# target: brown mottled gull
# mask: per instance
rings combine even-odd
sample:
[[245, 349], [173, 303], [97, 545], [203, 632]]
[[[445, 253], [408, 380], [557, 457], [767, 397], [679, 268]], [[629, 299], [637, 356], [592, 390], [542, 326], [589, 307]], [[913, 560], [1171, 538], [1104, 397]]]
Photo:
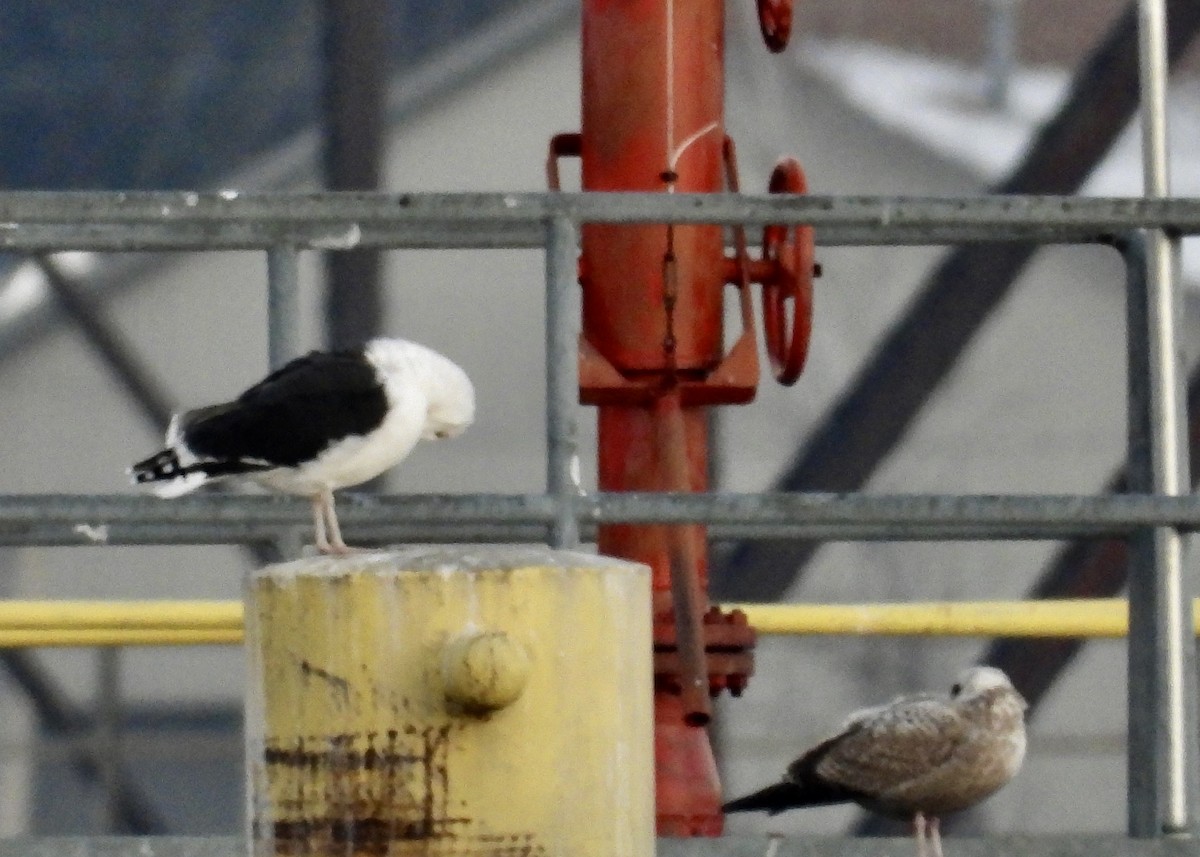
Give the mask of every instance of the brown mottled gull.
[[773, 815], [787, 809], [852, 802], [889, 817], [913, 820], [919, 855], [924, 857], [927, 838], [936, 856], [941, 857], [939, 817], [970, 807], [998, 790], [1016, 774], [1023, 760], [1026, 746], [1024, 722], [1025, 701], [1002, 671], [989, 667], [975, 667], [962, 672], [948, 696], [929, 694], [900, 697], [888, 704], [852, 713], [839, 733], [815, 746], [790, 765], [782, 781], [724, 805], [724, 812], [764, 810]]

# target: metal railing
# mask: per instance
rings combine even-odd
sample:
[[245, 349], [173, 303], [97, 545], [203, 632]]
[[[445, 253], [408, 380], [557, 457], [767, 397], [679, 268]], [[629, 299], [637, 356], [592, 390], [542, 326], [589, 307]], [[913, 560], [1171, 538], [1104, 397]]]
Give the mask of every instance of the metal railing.
[[[544, 247], [546, 263], [547, 492], [533, 495], [380, 496], [346, 495], [341, 516], [347, 535], [363, 542], [422, 540], [528, 540], [572, 547], [606, 521], [708, 523], [713, 538], [910, 539], [1049, 539], [1073, 536], [1122, 536], [1135, 546], [1129, 612], [1131, 666], [1130, 727], [1130, 833], [1144, 836], [1191, 828], [1196, 704], [1189, 678], [1194, 646], [1179, 534], [1200, 529], [1200, 498], [1184, 495], [1174, 475], [1185, 461], [1172, 279], [1161, 276], [1161, 237], [1200, 233], [1200, 200], [1048, 197], [876, 198], [568, 193], [476, 194], [368, 194], [0, 193], [0, 247], [20, 251], [257, 249], [268, 253], [269, 350], [273, 364], [296, 352], [296, 254], [305, 249], [448, 247]], [[577, 240], [583, 223], [650, 222], [737, 224], [812, 223], [822, 244], [942, 244], [968, 240], [1107, 244], [1117, 248], [1127, 263], [1131, 485], [1141, 493], [1117, 496], [890, 496], [799, 494], [582, 494], [577, 484]], [[146, 496], [0, 496], [0, 544], [151, 544], [283, 541], [309, 520], [305, 504], [284, 498], [229, 496], [186, 497], [167, 503]]]
[[[1195, 833], [1197, 769], [1193, 618], [1181, 534], [1200, 528], [1200, 500], [1187, 495], [1182, 390], [1176, 337], [1178, 236], [1200, 233], [1200, 200], [1168, 199], [1165, 141], [1165, 15], [1162, 0], [1138, 0], [1146, 198], [1138, 199], [1011, 197], [947, 199], [628, 194], [360, 194], [0, 193], [0, 248], [25, 252], [256, 249], [268, 253], [269, 360], [274, 367], [297, 351], [297, 253], [304, 249], [476, 247], [544, 247], [546, 255], [547, 492], [543, 495], [361, 498], [343, 504], [347, 534], [366, 542], [419, 538], [547, 540], [556, 545], [574, 545], [598, 523], [613, 521], [704, 521], [715, 538], [915, 539], [1058, 538], [1069, 536], [1123, 536], [1131, 540], [1129, 627], [1129, 833], [1139, 837]], [[1044, 497], [801, 495], [580, 495], [574, 477], [577, 427], [574, 283], [578, 228], [585, 223], [652, 223], [741, 224], [810, 223], [823, 244], [945, 244], [969, 241], [1112, 244], [1122, 252], [1128, 276], [1129, 482], [1136, 495]], [[200, 497], [165, 503], [132, 496], [0, 496], [0, 544], [151, 544], [286, 541], [308, 516], [299, 503], [268, 498]], [[37, 851], [37, 843], [16, 846], [21, 854]]]

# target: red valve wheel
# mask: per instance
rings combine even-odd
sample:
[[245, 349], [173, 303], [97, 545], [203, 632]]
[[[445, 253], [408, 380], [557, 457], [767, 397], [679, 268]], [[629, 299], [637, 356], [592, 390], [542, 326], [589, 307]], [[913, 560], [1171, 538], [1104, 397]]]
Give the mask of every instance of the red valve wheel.
[[757, 7], [761, 33], [769, 50], [774, 53], [782, 52], [786, 47], [790, 39], [792, 25], [793, 11], [792, 0], [757, 0]]
[[[771, 263], [772, 273], [763, 282], [763, 323], [766, 348], [776, 379], [784, 385], [792, 385], [802, 372], [807, 357], [812, 325], [814, 261], [814, 234], [812, 226], [803, 224], [794, 226], [768, 225], [763, 230], [763, 260]], [[771, 193], [806, 193], [807, 185], [803, 170], [795, 159], [787, 158], [778, 163], [770, 178], [769, 189]], [[788, 324], [788, 303], [791, 303], [791, 320]]]

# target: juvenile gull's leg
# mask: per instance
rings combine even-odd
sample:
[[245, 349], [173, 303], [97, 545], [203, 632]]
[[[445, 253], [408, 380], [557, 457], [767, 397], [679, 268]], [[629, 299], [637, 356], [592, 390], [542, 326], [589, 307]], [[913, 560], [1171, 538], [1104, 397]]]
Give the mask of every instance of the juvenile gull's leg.
[[926, 846], [925, 847], [927, 826], [925, 815], [921, 812], [917, 812], [914, 816], [913, 823], [916, 842], [916, 847], [917, 857], [927, 857]]
[[928, 824], [934, 857], [943, 857], [942, 852], [940, 833], [940, 817], [933, 816], [928, 819]]

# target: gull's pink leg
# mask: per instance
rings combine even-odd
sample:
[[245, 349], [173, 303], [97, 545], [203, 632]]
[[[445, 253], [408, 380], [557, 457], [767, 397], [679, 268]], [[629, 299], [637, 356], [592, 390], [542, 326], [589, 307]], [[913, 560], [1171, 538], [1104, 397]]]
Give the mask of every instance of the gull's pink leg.
[[321, 496], [330, 535], [330, 548], [328, 552], [338, 555], [344, 555], [357, 552], [357, 549], [347, 546], [343, 540], [334, 504], [334, 498], [332, 490], [326, 489]]
[[314, 518], [315, 546], [320, 553], [328, 554], [334, 551], [327, 537], [325, 519], [323, 495], [317, 494], [310, 498]]

